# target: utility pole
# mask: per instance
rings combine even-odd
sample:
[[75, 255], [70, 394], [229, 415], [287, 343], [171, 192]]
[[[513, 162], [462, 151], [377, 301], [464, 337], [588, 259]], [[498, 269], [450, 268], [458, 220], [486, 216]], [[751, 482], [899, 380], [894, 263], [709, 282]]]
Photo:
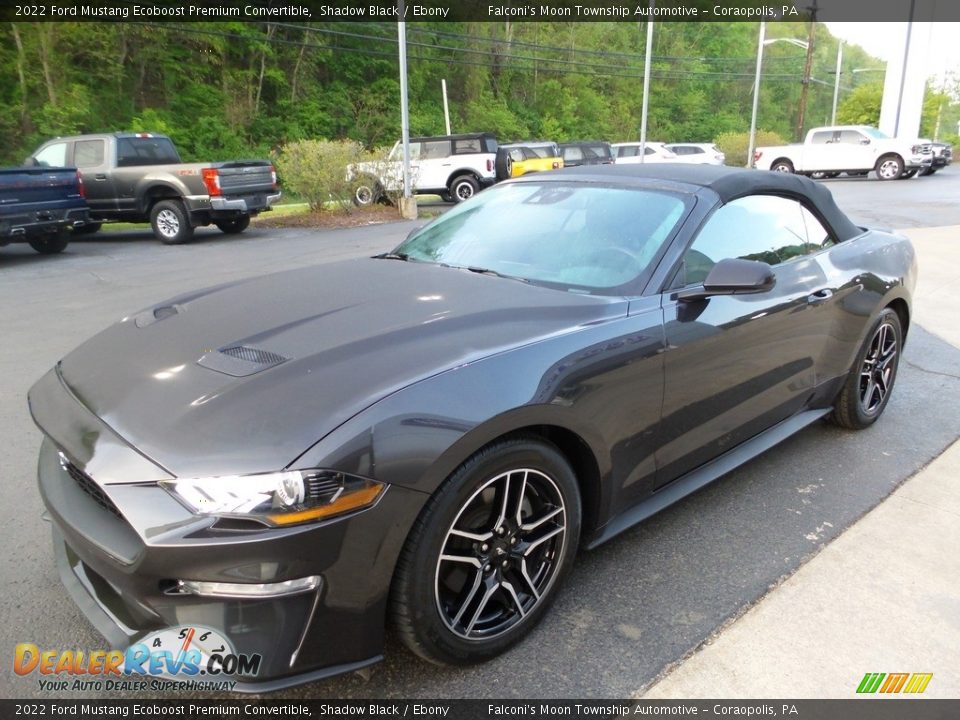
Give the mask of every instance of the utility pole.
[[811, 76], [814, 47], [814, 42], [817, 12], [818, 12], [817, 0], [814, 0], [812, 6], [809, 7], [810, 13], [810, 21], [807, 45], [807, 51], [798, 112], [795, 138], [802, 138], [804, 125], [806, 108]]
[[835, 82], [832, 106], [831, 125], [836, 125], [836, 118], [841, 74], [843, 51], [843, 40], [839, 40], [837, 60], [835, 71]]

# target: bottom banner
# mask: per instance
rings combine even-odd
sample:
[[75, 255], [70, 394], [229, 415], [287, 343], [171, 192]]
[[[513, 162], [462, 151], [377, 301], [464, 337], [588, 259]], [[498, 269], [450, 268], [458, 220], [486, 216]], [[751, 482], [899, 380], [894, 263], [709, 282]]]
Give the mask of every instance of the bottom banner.
[[655, 701], [619, 700], [371, 700], [363, 701], [311, 700], [293, 701], [275, 700], [54, 700], [34, 701], [0, 700], [0, 718], [128, 717], [151, 718], [258, 717], [265, 718], [441, 718], [445, 720], [483, 720], [499, 718], [646, 718], [650, 717], [751, 718], [787, 718], [801, 720], [946, 720], [960, 717], [960, 700], [901, 699], [799, 700], [736, 700]]

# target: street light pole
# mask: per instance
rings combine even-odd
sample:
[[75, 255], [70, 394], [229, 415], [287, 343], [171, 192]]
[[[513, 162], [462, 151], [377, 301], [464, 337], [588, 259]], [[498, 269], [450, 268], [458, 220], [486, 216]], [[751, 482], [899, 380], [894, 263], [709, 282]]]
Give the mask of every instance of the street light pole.
[[752, 110], [746, 167], [752, 167], [756, 140], [756, 131], [758, 108], [760, 77], [761, 79], [762, 58], [765, 41], [765, 22], [761, 21], [760, 26], [754, 84]]
[[840, 84], [841, 72], [841, 68], [843, 53], [843, 40], [840, 40], [839, 42], [836, 66], [834, 91], [832, 104], [831, 125], [836, 125], [836, 117]]
[[[407, 75], [406, 35], [404, 21], [398, 21], [399, 70], [400, 78], [401, 122], [402, 154], [403, 154], [402, 167], [403, 197], [400, 203], [401, 216], [407, 219], [416, 219], [416, 204], [412, 196], [410, 174], [410, 144]], [[404, 0], [398, 0], [399, 17], [404, 17]]]
[[[642, 103], [640, 135], [640, 164], [644, 163], [645, 159], [648, 111], [649, 103], [649, 89], [651, 73], [652, 43], [654, 22], [652, 13], [648, 16], [647, 25], [645, 59]], [[654, 4], [654, 0], [650, 0], [649, 6], [652, 11]]]

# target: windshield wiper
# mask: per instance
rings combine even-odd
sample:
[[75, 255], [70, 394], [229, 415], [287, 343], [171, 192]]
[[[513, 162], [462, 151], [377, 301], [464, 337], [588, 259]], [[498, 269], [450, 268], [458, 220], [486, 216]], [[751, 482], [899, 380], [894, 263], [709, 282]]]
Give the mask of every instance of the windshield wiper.
[[405, 261], [409, 261], [409, 256], [407, 253], [399, 252], [386, 252], [381, 254], [373, 256], [374, 259], [388, 259]]
[[461, 268], [477, 274], [485, 274], [507, 279], [515, 280], [526, 283], [530, 283], [527, 279], [522, 277], [505, 274], [492, 269], [474, 266], [466, 266]]

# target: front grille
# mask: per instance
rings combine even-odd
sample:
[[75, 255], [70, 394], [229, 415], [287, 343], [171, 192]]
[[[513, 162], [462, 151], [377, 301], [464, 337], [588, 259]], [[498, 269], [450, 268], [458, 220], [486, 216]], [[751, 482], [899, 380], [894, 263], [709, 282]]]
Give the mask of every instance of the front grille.
[[96, 482], [85, 473], [70, 462], [62, 464], [70, 476], [77, 484], [81, 490], [94, 500], [99, 506], [115, 515], [117, 517], [122, 519], [122, 515], [119, 510], [113, 502]]

